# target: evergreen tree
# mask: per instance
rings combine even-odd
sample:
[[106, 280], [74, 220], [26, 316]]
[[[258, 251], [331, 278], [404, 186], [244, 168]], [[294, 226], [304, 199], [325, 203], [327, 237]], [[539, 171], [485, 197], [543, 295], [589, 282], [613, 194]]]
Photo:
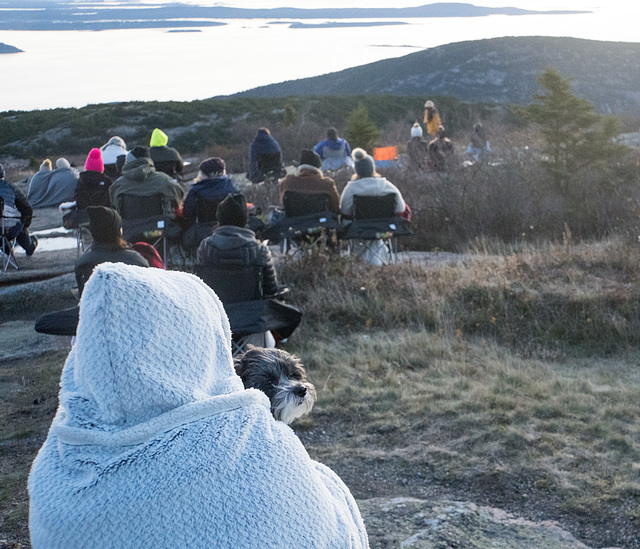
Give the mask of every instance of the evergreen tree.
[[371, 154], [376, 143], [379, 137], [379, 133], [374, 122], [372, 121], [366, 108], [361, 102], [348, 116], [345, 123], [345, 138], [349, 143], [353, 149], [360, 147], [364, 149]]
[[569, 80], [564, 79], [556, 70], [549, 68], [537, 79], [545, 93], [533, 96], [536, 102], [524, 108], [522, 112], [528, 120], [539, 125], [545, 144], [543, 152], [550, 158], [545, 166], [556, 189], [563, 194], [568, 191], [572, 181], [585, 167], [597, 171], [605, 171], [608, 163], [619, 158], [625, 151], [624, 147], [616, 144], [613, 139], [619, 132], [617, 121], [597, 114], [592, 104], [587, 100], [576, 96], [572, 93]]

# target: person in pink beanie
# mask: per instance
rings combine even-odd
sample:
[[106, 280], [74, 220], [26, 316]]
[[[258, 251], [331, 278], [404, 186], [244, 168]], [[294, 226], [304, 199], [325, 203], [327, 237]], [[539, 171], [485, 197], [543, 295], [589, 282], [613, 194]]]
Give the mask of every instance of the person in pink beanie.
[[89, 153], [85, 163], [85, 171], [80, 173], [76, 193], [77, 210], [84, 210], [90, 206], [101, 206], [110, 207], [109, 193], [109, 189], [113, 182], [111, 178], [104, 174], [104, 164], [100, 148], [93, 148]]

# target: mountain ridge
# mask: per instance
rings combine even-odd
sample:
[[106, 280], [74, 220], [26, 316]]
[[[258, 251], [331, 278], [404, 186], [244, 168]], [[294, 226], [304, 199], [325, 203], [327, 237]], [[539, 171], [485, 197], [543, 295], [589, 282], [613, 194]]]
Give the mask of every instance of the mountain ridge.
[[546, 37], [542, 36], [514, 37], [503, 37], [452, 43], [323, 75], [262, 86], [231, 95], [243, 97], [277, 97], [294, 96], [379, 94], [392, 95], [449, 96], [465, 101], [520, 105], [530, 103], [539, 91], [537, 79], [547, 68], [554, 67], [563, 77], [571, 80], [574, 93], [591, 101], [599, 112], [613, 114], [630, 114], [638, 111], [640, 107], [640, 43], [608, 42], [566, 37]]

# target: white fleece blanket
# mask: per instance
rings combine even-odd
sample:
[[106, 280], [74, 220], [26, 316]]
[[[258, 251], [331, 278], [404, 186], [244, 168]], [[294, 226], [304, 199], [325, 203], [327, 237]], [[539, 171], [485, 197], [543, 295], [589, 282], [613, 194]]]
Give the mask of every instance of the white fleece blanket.
[[46, 440], [33, 465], [29, 479], [31, 539], [34, 549], [219, 548], [367, 548], [368, 542], [364, 526], [352, 494], [333, 471], [311, 459], [290, 427], [271, 418], [267, 396], [256, 390], [244, 390], [232, 367], [229, 324], [219, 299], [197, 277], [188, 274], [116, 264], [103, 264], [93, 274], [83, 292], [76, 343], [69, 355], [62, 373], [59, 408]]

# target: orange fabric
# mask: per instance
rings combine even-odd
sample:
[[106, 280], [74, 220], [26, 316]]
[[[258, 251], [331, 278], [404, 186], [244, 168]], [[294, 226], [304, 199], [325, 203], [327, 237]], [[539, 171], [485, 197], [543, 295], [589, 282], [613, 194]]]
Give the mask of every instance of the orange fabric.
[[374, 160], [378, 161], [382, 161], [397, 160], [397, 146], [390, 146], [384, 147], [374, 148]]

